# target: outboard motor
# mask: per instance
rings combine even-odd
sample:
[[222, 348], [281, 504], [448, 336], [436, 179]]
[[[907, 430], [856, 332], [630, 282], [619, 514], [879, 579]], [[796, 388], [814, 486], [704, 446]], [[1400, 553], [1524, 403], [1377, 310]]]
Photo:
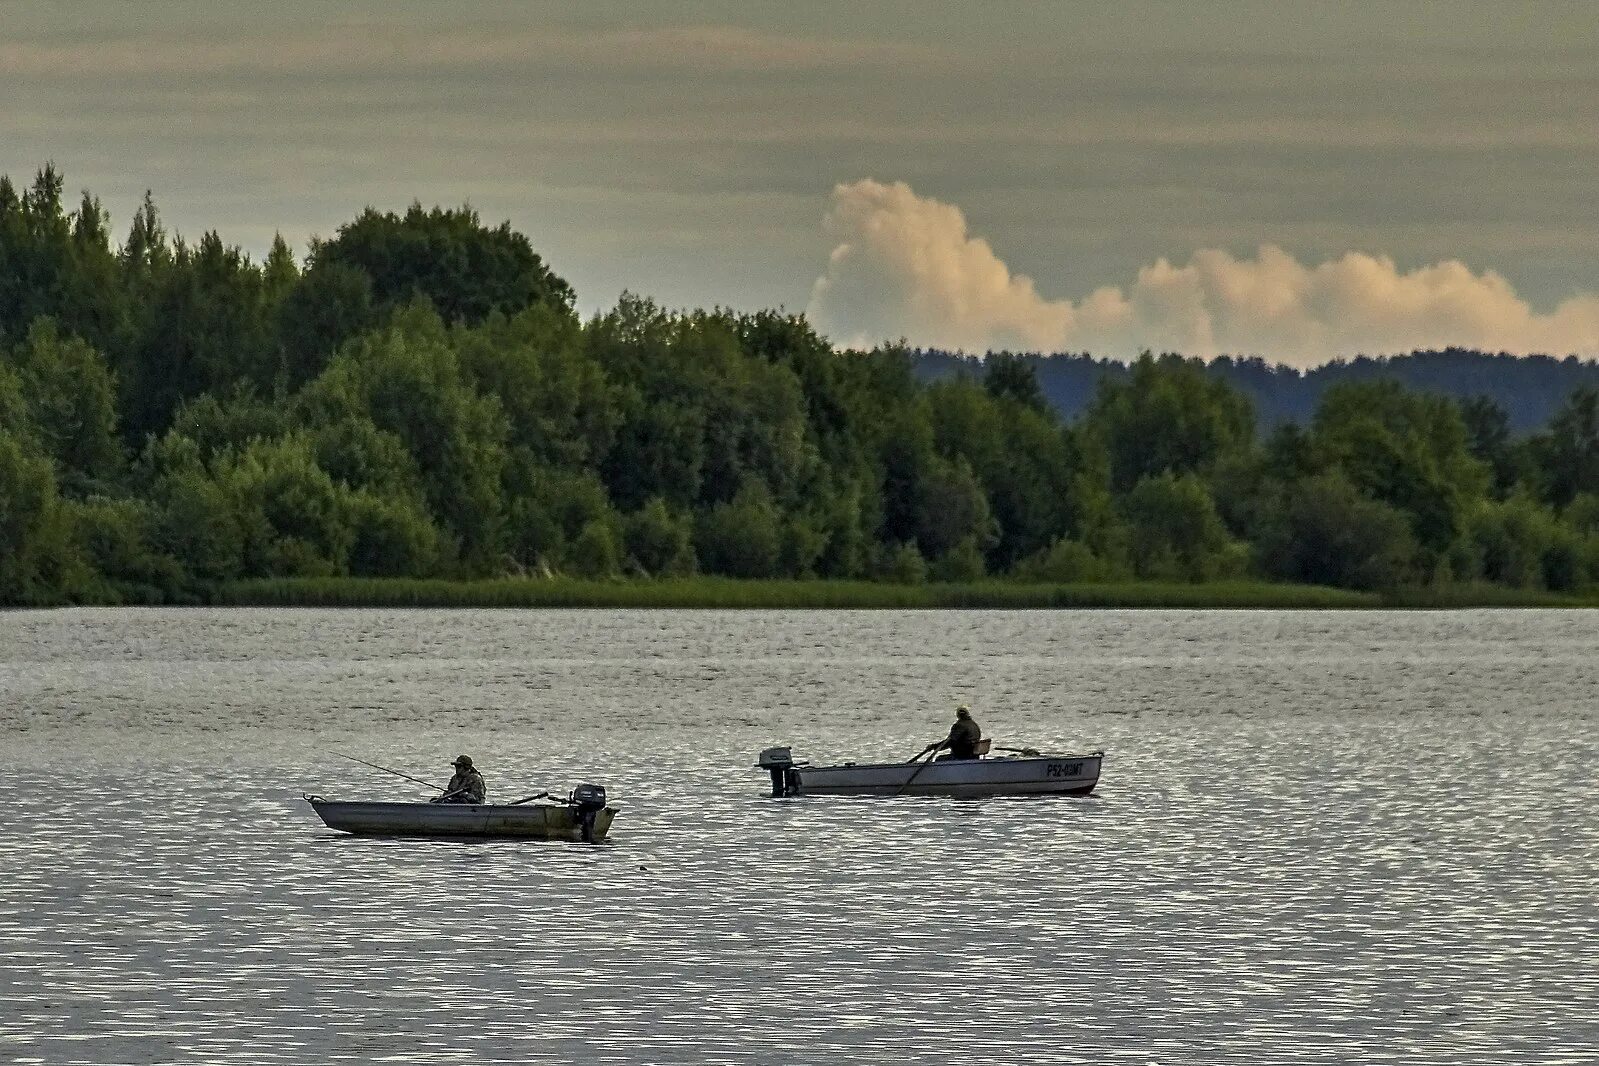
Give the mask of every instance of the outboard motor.
[[757, 766], [768, 771], [771, 777], [773, 798], [781, 798], [785, 796], [798, 794], [799, 789], [799, 780], [789, 746], [765, 748], [759, 755]]
[[580, 825], [583, 842], [594, 843], [594, 826], [597, 815], [607, 807], [606, 790], [604, 786], [593, 784], [580, 784], [573, 789], [568, 798], [567, 803], [572, 809]]

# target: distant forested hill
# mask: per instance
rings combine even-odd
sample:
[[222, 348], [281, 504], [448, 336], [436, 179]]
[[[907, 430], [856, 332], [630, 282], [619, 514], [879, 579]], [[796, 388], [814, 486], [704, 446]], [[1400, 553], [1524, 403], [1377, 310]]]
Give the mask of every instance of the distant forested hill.
[[[1419, 351], [1399, 356], [1336, 361], [1308, 371], [1268, 363], [1259, 358], [1241, 359], [1222, 357], [1207, 366], [1206, 371], [1252, 398], [1258, 422], [1263, 429], [1284, 422], [1306, 423], [1330, 387], [1343, 383], [1391, 379], [1410, 389], [1460, 399], [1486, 395], [1507, 413], [1511, 430], [1520, 435], [1541, 429], [1577, 386], [1599, 386], [1599, 361], [1538, 355], [1526, 357], [1451, 348], [1440, 351]], [[1125, 380], [1130, 372], [1127, 364], [1084, 354], [1025, 355], [1021, 358], [1033, 367], [1041, 389], [1053, 407], [1066, 419], [1074, 419], [1088, 407], [1102, 378]], [[983, 371], [978, 358], [925, 349], [914, 353], [918, 377], [927, 382], [963, 373], [981, 378]]]

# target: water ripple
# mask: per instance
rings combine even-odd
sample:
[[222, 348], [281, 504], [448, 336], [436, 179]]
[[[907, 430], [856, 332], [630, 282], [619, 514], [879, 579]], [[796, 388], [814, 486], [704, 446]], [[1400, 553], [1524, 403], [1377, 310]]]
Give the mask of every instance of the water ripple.
[[[1591, 612], [931, 613], [64, 611], [0, 615], [0, 763], [13, 787], [0, 847], [0, 1061], [53, 1063], [555, 1062], [616, 1063], [1345, 1063], [1588, 1063], [1599, 1040], [1593, 793], [1599, 664]], [[1028, 744], [1109, 749], [1102, 790], [1087, 800], [766, 800], [751, 753], [787, 741], [809, 755], [905, 756], [938, 732], [955, 700], [972, 700], [989, 732]], [[326, 756], [345, 748], [442, 780], [456, 751], [474, 752], [500, 799], [588, 779], [605, 782], [622, 808], [611, 845], [363, 841], [328, 833], [299, 798], [300, 790], [379, 799], [420, 793]]]

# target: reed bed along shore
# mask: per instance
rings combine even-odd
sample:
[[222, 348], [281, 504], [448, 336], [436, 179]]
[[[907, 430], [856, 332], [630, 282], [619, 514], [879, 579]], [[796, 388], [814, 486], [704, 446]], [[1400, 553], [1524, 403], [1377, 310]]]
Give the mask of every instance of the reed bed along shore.
[[1366, 592], [1310, 586], [1240, 581], [1196, 584], [1141, 582], [1090, 584], [1036, 584], [1002, 581], [914, 584], [843, 581], [747, 580], [703, 578], [601, 580], [508, 578], [479, 580], [329, 578], [251, 580], [217, 586], [207, 600], [214, 605], [307, 607], [404, 607], [804, 609], [1069, 609], [1074, 608], [1173, 609], [1360, 609], [1383, 608], [1454, 609], [1482, 607], [1599, 607], [1599, 594], [1567, 595], [1476, 585]]
[[216, 588], [211, 603], [247, 606], [720, 608], [725, 609], [1190, 608], [1352, 608], [1382, 606], [1383, 600], [1375, 594], [1317, 587], [1245, 582], [1198, 584], [1129, 583], [1054, 585], [995, 581], [965, 584], [903, 584], [839, 581], [740, 580], [716, 578], [690, 578], [654, 580], [504, 579], [469, 581], [395, 579], [326, 578], [242, 581]]

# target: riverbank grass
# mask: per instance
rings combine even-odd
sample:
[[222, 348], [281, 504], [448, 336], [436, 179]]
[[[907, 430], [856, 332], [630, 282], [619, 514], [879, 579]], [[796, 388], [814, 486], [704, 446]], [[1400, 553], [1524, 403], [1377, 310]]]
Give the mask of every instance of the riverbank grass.
[[843, 581], [740, 580], [704, 577], [654, 580], [504, 579], [469, 581], [347, 578], [265, 579], [225, 584], [215, 589], [210, 601], [218, 605], [364, 607], [545, 607], [788, 609], [1130, 608], [1348, 608], [1381, 606], [1381, 599], [1373, 594], [1326, 588], [1249, 582], [1201, 584], [1128, 583], [1059, 585], [995, 581], [955, 584], [902, 584]]

